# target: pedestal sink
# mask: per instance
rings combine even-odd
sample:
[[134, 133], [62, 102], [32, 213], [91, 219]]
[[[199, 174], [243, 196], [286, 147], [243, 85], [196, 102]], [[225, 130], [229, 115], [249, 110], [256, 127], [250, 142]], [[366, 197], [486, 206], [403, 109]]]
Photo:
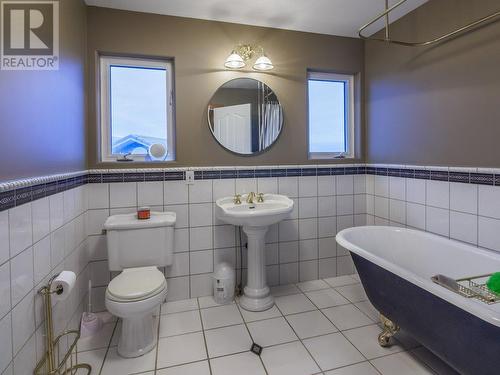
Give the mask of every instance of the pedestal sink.
[[235, 199], [232, 197], [221, 198], [216, 201], [216, 214], [217, 218], [227, 223], [242, 227], [248, 238], [248, 259], [247, 284], [244, 289], [244, 294], [240, 299], [240, 306], [245, 309], [251, 311], [263, 311], [269, 309], [275, 304], [266, 281], [265, 258], [264, 250], [265, 248], [265, 235], [270, 225], [276, 224], [289, 216], [293, 209], [293, 201], [285, 196], [273, 194], [265, 194], [263, 197], [264, 202], [257, 202], [257, 198], [253, 199], [255, 203], [246, 203], [247, 195], [241, 196], [241, 203], [235, 203]]

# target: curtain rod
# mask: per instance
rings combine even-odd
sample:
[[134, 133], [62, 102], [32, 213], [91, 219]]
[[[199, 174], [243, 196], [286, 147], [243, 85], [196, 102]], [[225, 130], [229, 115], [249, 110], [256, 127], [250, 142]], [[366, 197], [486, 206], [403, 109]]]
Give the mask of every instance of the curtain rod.
[[[500, 16], [500, 11], [493, 13], [459, 28], [448, 33], [442, 35], [433, 39], [421, 42], [410, 42], [392, 39], [390, 38], [389, 23], [389, 15], [393, 10], [409, 0], [402, 0], [391, 7], [388, 7], [388, 0], [385, 0], [386, 10], [366, 24], [361, 27], [358, 32], [359, 37], [364, 40], [372, 40], [386, 42], [388, 43], [412, 47], [428, 46], [451, 38], [459, 34], [466, 33], [479, 26], [490, 21], [491, 21]], [[364, 30], [382, 18], [385, 18], [385, 38], [380, 38], [362, 35]]]

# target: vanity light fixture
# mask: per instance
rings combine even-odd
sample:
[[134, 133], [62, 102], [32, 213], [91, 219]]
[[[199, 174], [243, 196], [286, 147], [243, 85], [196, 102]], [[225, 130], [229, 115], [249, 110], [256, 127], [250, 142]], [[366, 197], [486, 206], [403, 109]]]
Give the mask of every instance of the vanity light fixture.
[[241, 56], [235, 51], [233, 50], [229, 56], [227, 58], [224, 64], [225, 67], [229, 69], [240, 69], [246, 66], [245, 62]]
[[265, 55], [261, 55], [256, 61], [253, 66], [253, 69], [263, 71], [272, 70], [274, 67], [271, 60]]
[[255, 55], [259, 55], [259, 56], [253, 65], [253, 70], [263, 71], [272, 70], [274, 66], [268, 56], [266, 56], [262, 47], [248, 44], [239, 44], [231, 53], [227, 58], [224, 64], [225, 67], [229, 69], [240, 69], [245, 67], [247, 61], [251, 59]]

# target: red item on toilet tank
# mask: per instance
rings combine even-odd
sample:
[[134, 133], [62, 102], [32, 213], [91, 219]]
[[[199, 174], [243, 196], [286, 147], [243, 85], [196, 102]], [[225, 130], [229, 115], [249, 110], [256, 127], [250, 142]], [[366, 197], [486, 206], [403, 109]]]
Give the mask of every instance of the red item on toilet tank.
[[137, 214], [137, 218], [140, 220], [145, 220], [150, 219], [151, 214], [150, 212], [150, 208], [148, 207], [142, 207], [138, 209]]

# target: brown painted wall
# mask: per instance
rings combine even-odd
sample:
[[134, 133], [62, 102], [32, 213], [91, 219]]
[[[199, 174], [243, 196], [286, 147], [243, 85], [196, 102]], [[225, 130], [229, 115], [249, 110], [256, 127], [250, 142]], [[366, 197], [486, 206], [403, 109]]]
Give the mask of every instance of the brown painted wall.
[[[95, 84], [96, 51], [175, 57], [177, 161], [167, 165], [176, 166], [231, 165], [287, 164], [311, 163], [307, 158], [306, 129], [306, 68], [358, 73], [363, 71], [363, 42], [355, 39], [330, 36], [175, 17], [120, 11], [102, 8], [88, 7], [89, 107], [89, 135], [88, 142], [89, 168], [98, 166]], [[262, 80], [275, 91], [284, 107], [285, 118], [284, 129], [278, 141], [269, 151], [254, 157], [237, 156], [221, 148], [213, 138], [207, 123], [206, 107], [215, 90], [226, 81], [238, 77], [252, 77]], [[224, 70], [223, 63], [228, 54], [238, 42], [261, 44], [271, 58], [276, 67], [270, 74]]]
[[60, 0], [60, 69], [56, 71], [0, 71], [0, 181], [18, 178], [79, 170], [85, 168], [85, 44], [86, 10], [82, 0]]
[[[365, 91], [367, 139], [367, 161], [379, 163], [397, 163], [439, 165], [500, 167], [500, 159], [500, 22], [496, 22], [471, 33], [434, 47], [420, 48], [410, 48], [376, 42], [367, 42], [365, 46]], [[498, 0], [432, 0], [392, 25], [392, 35], [413, 40], [423, 40], [446, 32], [500, 9]]]

